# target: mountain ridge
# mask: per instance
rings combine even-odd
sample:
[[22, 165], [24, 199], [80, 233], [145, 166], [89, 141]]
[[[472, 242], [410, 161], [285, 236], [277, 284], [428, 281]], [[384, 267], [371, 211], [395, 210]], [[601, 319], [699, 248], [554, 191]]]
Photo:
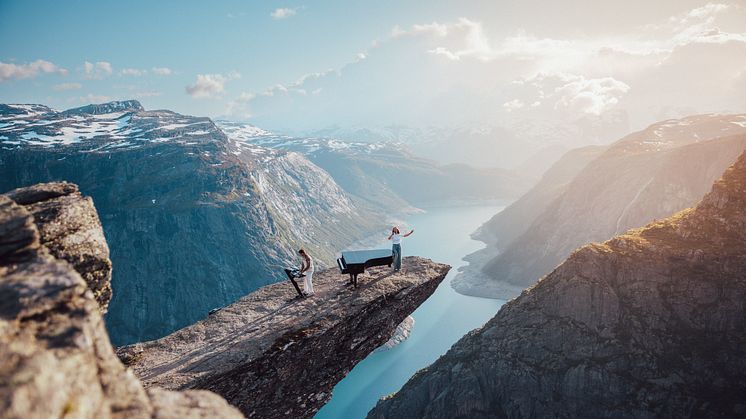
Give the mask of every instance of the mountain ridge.
[[468, 417], [472, 418], [546, 416], [573, 417], [740, 417], [746, 413], [742, 395], [746, 390], [746, 310], [742, 302], [746, 296], [746, 153], [742, 153], [695, 208], [687, 209], [607, 241], [581, 247], [551, 273], [504, 306], [485, 326], [466, 335], [434, 364], [416, 374], [398, 393], [379, 402], [368, 416], [372, 418], [419, 417], [426, 418]]
[[62, 179], [73, 181], [96, 201], [108, 240], [112, 243], [111, 258], [117, 267], [113, 274], [114, 295], [106, 319], [114, 343], [121, 344], [158, 337], [201, 319], [210, 309], [228, 304], [253, 289], [282, 278], [280, 266], [297, 261], [297, 248], [306, 247], [322, 266], [333, 263], [337, 250], [383, 227], [384, 221], [353, 201], [326, 172], [298, 154], [264, 148], [229, 139], [209, 118], [191, 117], [164, 110], [139, 110], [137, 103], [123, 102], [82, 107], [87, 111], [67, 113], [30, 105], [4, 107], [13, 111], [0, 114], [0, 191], [36, 183]]
[[318, 136], [310, 137], [296, 137], [276, 134], [259, 129], [253, 125], [227, 121], [216, 122], [230, 137], [240, 141], [276, 150], [301, 152], [311, 161], [329, 173], [344, 190], [372, 208], [381, 211], [388, 212], [393, 208], [411, 209], [431, 205], [435, 202], [452, 201], [507, 201], [518, 196], [530, 187], [534, 179], [515, 171], [497, 168], [477, 168], [461, 163], [444, 164], [416, 155], [402, 142], [385, 142], [343, 141], [333, 137]]
[[[706, 193], [711, 185], [746, 147], [746, 115], [707, 114], [656, 123], [645, 129], [622, 138], [584, 166], [573, 178], [559, 195], [532, 221], [510, 217], [503, 220], [503, 224], [522, 222], [524, 231], [503, 248], [495, 244], [473, 256], [482, 267], [482, 275], [474, 275], [455, 283], [457, 291], [471, 295], [510, 298], [515, 295], [514, 289], [528, 286], [555, 267], [576, 248], [586, 243], [605, 240], [630, 228], [638, 227], [648, 222], [694, 204]], [[526, 211], [517, 214], [521, 216], [530, 213]]]

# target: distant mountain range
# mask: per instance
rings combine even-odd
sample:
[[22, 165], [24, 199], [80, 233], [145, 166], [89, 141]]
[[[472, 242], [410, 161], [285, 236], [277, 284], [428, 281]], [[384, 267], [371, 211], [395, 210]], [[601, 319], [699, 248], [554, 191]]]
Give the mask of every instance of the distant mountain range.
[[146, 110], [136, 101], [119, 101], [60, 111], [41, 105], [0, 105], [0, 192], [40, 182], [63, 180], [78, 183], [82, 192], [93, 197], [112, 248], [114, 298], [107, 314], [107, 325], [115, 345], [156, 338], [201, 319], [210, 309], [224, 305], [261, 286], [282, 278], [280, 268], [297, 262], [297, 248], [306, 247], [321, 266], [333, 263], [336, 254], [349, 244], [383, 230], [394, 217], [417, 206], [437, 202], [488, 199], [506, 201], [515, 198], [529, 186], [530, 180], [503, 169], [477, 169], [464, 165], [442, 165], [413, 155], [400, 145], [388, 143], [353, 143], [331, 139], [282, 137], [246, 124], [237, 124], [178, 114], [167, 110]]
[[576, 120], [551, 121], [537, 117], [516, 117], [498, 124], [480, 124], [461, 126], [424, 126], [390, 125], [373, 127], [367, 126], [332, 126], [321, 129], [285, 133], [296, 137], [309, 138], [332, 138], [347, 142], [404, 144], [417, 156], [435, 161], [441, 164], [467, 164], [474, 167], [489, 168], [498, 167], [518, 171], [525, 175], [538, 177], [567, 150], [590, 144], [607, 144], [630, 131], [627, 113], [623, 111], [614, 111], [598, 116], [588, 115]]
[[298, 152], [329, 173], [345, 191], [374, 208], [385, 211], [410, 206], [427, 206], [434, 203], [490, 200], [506, 201], [517, 197], [531, 186], [532, 179], [515, 171], [496, 168], [477, 168], [462, 164], [444, 164], [416, 156], [407, 145], [399, 142], [355, 142], [326, 137], [296, 137], [272, 134], [251, 125], [219, 120], [217, 124], [231, 138], [237, 141], [277, 150]]
[[475, 236], [488, 242], [488, 248], [469, 257], [478, 266], [481, 262], [483, 275], [464, 275], [452, 282], [458, 291], [472, 295], [506, 298], [514, 295], [553, 269], [576, 248], [589, 242], [602, 241], [694, 204], [706, 193], [710, 186], [746, 147], [746, 114], [732, 115], [709, 114], [663, 121], [625, 137], [605, 148], [588, 148], [571, 151], [558, 162], [532, 190], [480, 228]]
[[88, 106], [60, 112], [38, 105], [1, 105], [0, 110], [0, 191], [49, 180], [66, 180], [78, 183], [83, 192], [92, 196], [102, 219], [107, 238], [112, 242], [111, 258], [117, 267], [113, 279], [114, 297], [106, 320], [114, 342], [120, 344], [158, 337], [199, 320], [212, 308], [226, 304], [263, 285], [281, 278], [279, 267], [296, 262], [298, 247], [305, 246], [321, 265], [332, 262], [338, 249], [383, 227], [384, 220], [358, 205], [328, 174], [300, 154], [261, 147], [229, 139], [210, 119], [187, 116], [168, 111], [146, 111], [135, 100]]

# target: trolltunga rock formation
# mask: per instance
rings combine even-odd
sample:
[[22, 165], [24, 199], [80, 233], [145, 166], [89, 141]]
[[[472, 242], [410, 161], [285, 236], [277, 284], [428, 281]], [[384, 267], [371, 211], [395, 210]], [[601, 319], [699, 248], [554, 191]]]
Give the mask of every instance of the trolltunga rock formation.
[[79, 193], [76, 184], [52, 183], [17, 189], [0, 196], [0, 418], [80, 417], [87, 418], [240, 418], [242, 413], [208, 388], [220, 394], [251, 417], [311, 417], [331, 396], [331, 389], [354, 365], [390, 338], [396, 327], [432, 293], [451, 267], [420, 258], [405, 258], [406, 272], [393, 274], [384, 268], [371, 269], [356, 290], [345, 286], [345, 279], [332, 270], [317, 273], [315, 280], [317, 293], [314, 297], [295, 301], [293, 288], [284, 283], [267, 286], [195, 324], [159, 340], [120, 348], [118, 356], [131, 366], [142, 382], [120, 361], [110, 343], [101, 317], [111, 294], [111, 268], [106, 241], [92, 201]]
[[404, 258], [405, 270], [393, 274], [388, 267], [372, 268], [361, 277], [357, 290], [346, 284], [347, 280], [335, 268], [314, 274], [315, 296], [303, 299], [294, 299], [295, 292], [289, 283], [280, 283], [264, 287], [194, 324], [158, 340], [122, 347], [117, 351], [120, 357], [147, 386], [158, 386], [170, 389], [206, 389], [218, 393], [249, 417], [267, 418], [274, 417], [309, 418], [330, 399], [333, 387], [360, 361], [390, 338], [400, 323], [431, 295], [446, 275], [451, 267], [418, 257]]
[[146, 390], [140, 382], [116, 357], [103, 324], [102, 313], [109, 299], [111, 266], [101, 226], [91, 201], [78, 193], [75, 185], [61, 183], [22, 188], [0, 196], [0, 417], [5, 418], [241, 418], [242, 414], [215, 394], [205, 391], [176, 392], [154, 388]]
[[507, 418], [530, 417], [617, 418], [746, 417], [746, 223], [746, 152], [714, 185], [711, 192], [694, 208], [615, 237], [605, 243], [587, 245], [574, 252], [563, 264], [503, 308], [483, 327], [465, 336], [434, 364], [416, 374], [397, 394], [380, 402], [370, 413], [369, 418]]

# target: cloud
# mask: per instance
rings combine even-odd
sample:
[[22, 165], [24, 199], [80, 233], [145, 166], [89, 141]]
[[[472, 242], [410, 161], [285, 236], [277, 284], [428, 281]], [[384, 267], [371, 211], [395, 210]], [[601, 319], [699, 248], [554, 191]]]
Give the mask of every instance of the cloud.
[[240, 78], [240, 74], [234, 72], [227, 75], [217, 74], [201, 74], [197, 75], [197, 79], [194, 84], [186, 86], [186, 93], [196, 98], [207, 98], [221, 95], [224, 91], [224, 86], [226, 82], [236, 78]]
[[69, 71], [45, 60], [37, 60], [33, 62], [25, 64], [17, 64], [0, 62], [0, 82], [1, 82], [11, 79], [21, 80], [22, 79], [34, 78], [41, 73], [56, 73], [62, 75], [66, 75]]
[[[119, 73], [120, 75], [127, 76], [131, 76], [138, 77], [147, 75], [149, 72], [149, 70], [145, 69], [131, 68], [123, 68]], [[164, 67], [152, 67], [149, 73], [159, 76], [169, 76], [173, 74], [173, 72], [170, 68]], [[92, 72], [94, 69], [91, 65], [87, 68], [90, 68]]]
[[[321, 79], [333, 73], [339, 73], [333, 69], [328, 69], [321, 72], [314, 72], [303, 75], [294, 82], [287, 84], [277, 84], [266, 89], [259, 93], [250, 93], [246, 92], [241, 95], [246, 99], [242, 102], [249, 102], [259, 97], [273, 97], [277, 95], [281, 95], [283, 96], [296, 94], [304, 96], [308, 94], [308, 90], [305, 86], [309, 82]], [[312, 94], [317, 94], [321, 92], [320, 88], [312, 90]], [[363, 61], [358, 57], [355, 62]]]
[[144, 98], [161, 96], [163, 92], [157, 91], [152, 90], [150, 91], [143, 91], [134, 93], [135, 98]]
[[113, 99], [109, 96], [103, 95], [97, 95], [88, 93], [86, 96], [82, 96], [75, 98], [73, 98], [72, 101], [85, 104], [93, 104], [109, 102]]
[[532, 77], [515, 80], [511, 83], [510, 89], [514, 97], [502, 105], [507, 112], [512, 112], [524, 109], [530, 111], [537, 109], [541, 112], [559, 111], [563, 114], [576, 118], [585, 115], [593, 115], [598, 116], [613, 109], [630, 90], [630, 85], [611, 77], [588, 78], [582, 75], [562, 73], [540, 73]]
[[[449, 25], [443, 24], [436, 22], [426, 24], [417, 24], [413, 25], [409, 33], [425, 33], [429, 32], [434, 34], [440, 37], [444, 37], [448, 35], [449, 29]], [[406, 31], [399, 34], [401, 35], [406, 34]]]
[[84, 74], [87, 79], [102, 79], [109, 76], [113, 73], [113, 69], [111, 63], [104, 61], [99, 61], [95, 63], [96, 64], [87, 61], [84, 64]]
[[429, 53], [437, 55], [442, 55], [451, 60], [455, 61], [459, 61], [460, 59], [460, 55], [456, 53], [452, 52], [446, 48], [442, 47], [437, 47], [428, 51]]
[[273, 11], [269, 14], [272, 18], [277, 20], [281, 19], [285, 19], [293, 16], [297, 14], [297, 8], [278, 8]]
[[173, 73], [172, 69], [165, 67], [153, 67], [152, 70], [153, 74], [161, 76], [169, 76], [173, 74]]
[[147, 74], [147, 70], [143, 70], [134, 68], [125, 68], [120, 71], [120, 74], [126, 76], [133, 76], [137, 77], [142, 76]]
[[506, 110], [506, 111], [511, 112], [522, 108], [526, 106], [525, 105], [524, 102], [519, 99], [514, 99], [512, 100], [504, 103], [503, 106]]
[[393, 28], [391, 35], [392, 39], [402, 38], [408, 36], [428, 36], [445, 41], [445, 45], [439, 45], [427, 51], [432, 54], [439, 55], [454, 61], [459, 61], [463, 57], [471, 57], [480, 60], [489, 60], [495, 57], [497, 53], [491, 45], [484, 32], [482, 23], [463, 17], [452, 23], [442, 23], [434, 22], [427, 24], [415, 24], [408, 30], [404, 30], [398, 27]]
[[228, 102], [224, 112], [225, 116], [236, 117], [242, 119], [248, 119], [253, 116], [249, 109], [248, 104], [258, 96], [254, 93], [250, 92], [241, 92], [237, 98]]
[[243, 103], [248, 102], [254, 99], [257, 96], [253, 93], [249, 92], [242, 92], [237, 99], [238, 102], [242, 102]]
[[558, 97], [555, 103], [555, 108], [563, 107], [578, 113], [584, 113], [598, 116], [614, 107], [618, 103], [620, 98], [630, 91], [630, 86], [622, 82], [611, 77], [588, 79], [582, 76], [573, 76], [569, 82], [557, 89], [554, 93]]
[[[746, 7], [718, 4], [706, 5], [632, 26], [620, 25], [622, 29], [604, 28], [595, 33], [542, 29], [541, 35], [513, 26], [494, 27], [487, 15], [484, 22], [471, 18], [463, 18], [396, 27], [337, 69], [305, 75], [294, 82], [275, 84], [256, 91], [243, 103], [253, 116], [254, 123], [276, 129], [306, 129], [335, 124], [404, 124], [413, 126], [437, 123], [445, 125], [480, 124], [510, 124], [521, 118], [563, 123], [579, 120], [592, 120], [627, 114], [632, 125], [638, 127], [650, 122], [660, 108], [682, 103], [706, 111], [743, 109], [746, 103], [733, 86], [744, 86], [734, 80], [744, 73], [746, 57]], [[697, 92], [696, 97], [685, 97], [692, 92]]]
[[247, 119], [254, 116], [250, 109], [250, 105], [256, 101], [267, 103], [267, 101], [280, 100], [293, 100], [293, 98], [300, 98], [320, 95], [323, 89], [322, 87], [315, 87], [314, 83], [321, 81], [330, 76], [338, 75], [337, 71], [333, 69], [329, 69], [324, 71], [305, 74], [292, 83], [284, 84], [277, 84], [266, 89], [260, 93], [250, 92], [243, 92], [236, 98], [228, 102], [224, 112], [228, 116], [232, 116]]
[[552, 72], [578, 71], [579, 66], [593, 67], [597, 58], [602, 55], [607, 58], [614, 54], [623, 55], [633, 58], [634, 63], [622, 59], [620, 64], [629, 69], [631, 65], [651, 65], [666, 59], [675, 48], [693, 43], [707, 43], [746, 42], [746, 35], [743, 31], [743, 25], [732, 24], [739, 32], [728, 31], [717, 26], [719, 20], [727, 18], [734, 20], [746, 18], [745, 7], [716, 3], [710, 3], [669, 18], [662, 22], [642, 26], [623, 36], [615, 35], [559, 39], [535, 36], [522, 29], [501, 39], [491, 39], [487, 36], [482, 23], [462, 17], [454, 22], [443, 23], [437, 22], [412, 25], [411, 29], [394, 28], [389, 38], [393, 40], [408, 37], [428, 37], [436, 46], [428, 49], [428, 53], [452, 61], [461, 61], [469, 57], [484, 62], [497, 60], [514, 59], [535, 63], [535, 71]]
[[58, 91], [63, 91], [81, 89], [82, 85], [79, 83], [61, 83], [63, 84], [58, 84], [53, 86], [53, 90]]

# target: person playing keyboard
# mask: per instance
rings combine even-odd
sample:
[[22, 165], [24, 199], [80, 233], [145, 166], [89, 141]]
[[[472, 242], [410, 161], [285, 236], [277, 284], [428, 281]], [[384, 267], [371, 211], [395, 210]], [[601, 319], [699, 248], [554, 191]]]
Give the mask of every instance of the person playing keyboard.
[[300, 274], [304, 275], [304, 293], [307, 297], [314, 294], [313, 283], [314, 264], [312, 259], [302, 247], [298, 252], [301, 256], [302, 260], [300, 271]]

